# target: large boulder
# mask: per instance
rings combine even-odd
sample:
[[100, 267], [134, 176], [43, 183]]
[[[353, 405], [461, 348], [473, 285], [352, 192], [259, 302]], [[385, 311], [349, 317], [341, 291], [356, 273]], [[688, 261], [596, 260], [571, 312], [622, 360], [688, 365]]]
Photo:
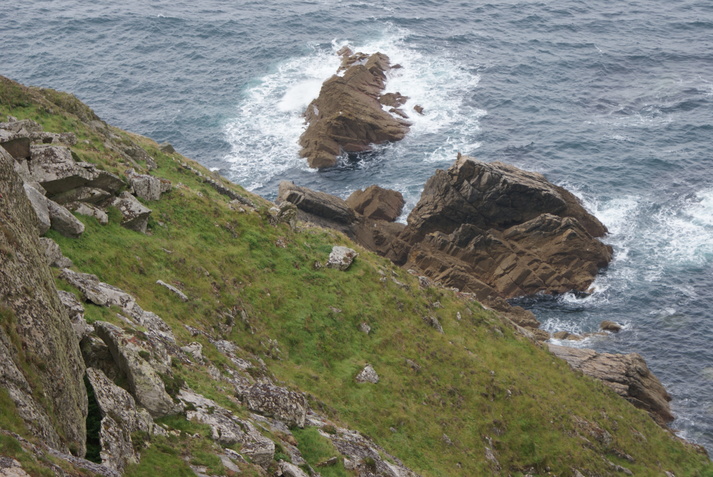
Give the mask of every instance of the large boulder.
[[487, 164], [465, 156], [461, 156], [448, 171], [439, 170], [429, 179], [419, 202], [409, 215], [407, 227], [381, 251], [397, 263], [418, 270], [441, 283], [474, 293], [481, 299], [498, 297], [507, 298], [538, 293], [561, 293], [571, 290], [587, 291], [600, 269], [608, 264], [612, 257], [612, 249], [596, 239], [606, 233], [606, 228], [582, 207], [577, 198], [564, 189], [548, 182], [542, 175], [521, 170], [502, 163]]
[[159, 200], [162, 194], [171, 190], [171, 182], [165, 179], [161, 179], [147, 174], [138, 174], [132, 169], [126, 171], [129, 183], [135, 195], [140, 198], [149, 201], [155, 201]]
[[122, 473], [127, 465], [139, 462], [139, 456], [136, 452], [132, 441], [131, 434], [136, 431], [151, 432], [154, 426], [152, 418], [145, 409], [138, 407], [133, 397], [125, 390], [114, 384], [101, 370], [94, 368], [87, 368], [87, 377], [92, 388], [102, 417], [100, 430], [101, 456], [102, 464]]
[[257, 383], [250, 388], [246, 394], [245, 399], [250, 410], [254, 411], [267, 416], [274, 417], [291, 427], [293, 426], [304, 427], [306, 418], [307, 406], [305, 397], [300, 393], [288, 390], [288, 389], [264, 383]]
[[33, 178], [43, 186], [49, 195], [59, 194], [83, 185], [94, 179], [94, 173], [81, 166], [73, 159], [70, 149], [64, 146], [44, 145], [31, 145], [31, 151], [30, 168]]
[[26, 196], [29, 200], [37, 218], [35, 223], [38, 230], [38, 235], [43, 235], [51, 228], [51, 224], [49, 206], [49, 199], [46, 198], [43, 193], [34, 187], [26, 183], [23, 185]]
[[80, 221], [68, 210], [64, 207], [51, 200], [47, 200], [48, 209], [49, 213], [51, 228], [64, 236], [71, 238], [78, 238], [85, 230], [84, 224]]
[[110, 204], [118, 209], [121, 213], [123, 218], [121, 224], [124, 227], [138, 232], [145, 233], [148, 225], [148, 219], [152, 211], [139, 202], [135, 197], [127, 192], [123, 192], [118, 196], [113, 199]]
[[573, 348], [549, 344], [549, 350], [556, 356], [566, 361], [572, 368], [601, 381], [621, 396], [639, 408], [646, 410], [656, 422], [663, 426], [670, 422], [674, 419], [669, 404], [671, 397], [658, 379], [650, 370], [641, 356], [637, 353], [625, 354], [619, 354], [599, 353], [590, 349]]
[[84, 456], [86, 439], [85, 419], [87, 414], [87, 396], [83, 380], [84, 366], [78, 343], [67, 313], [59, 297], [38, 236], [33, 209], [26, 195], [23, 184], [14, 167], [14, 159], [7, 154], [0, 154], [0, 270], [0, 345], [0, 388], [4, 389], [16, 407], [15, 412], [25, 423], [32, 434], [51, 447]]
[[[107, 345], [116, 364], [126, 374], [131, 393], [139, 404], [148, 410], [152, 417], [162, 417], [179, 413], [183, 409], [176, 404], [166, 390], [164, 382], [157, 368], [155, 360], [146, 358], [151, 358], [154, 353], [150, 343], [144, 343], [135, 336], [110, 323], [98, 321], [93, 324], [97, 334]], [[163, 367], [163, 375], [170, 374], [170, 369]]]
[[352, 153], [367, 151], [371, 145], [400, 140], [408, 133], [410, 124], [400, 117], [396, 117], [383, 109], [379, 99], [385, 86], [386, 74], [390, 69], [389, 58], [380, 52], [369, 56], [358, 53], [354, 55], [345, 51], [342, 75], [335, 75], [323, 83], [319, 96], [309, 104], [304, 114], [308, 125], [300, 140], [301, 150], [300, 155], [307, 158], [310, 167], [319, 168], [330, 167], [336, 165], [338, 156], [343, 152]]
[[305, 187], [301, 187], [287, 181], [282, 181], [279, 186], [278, 197], [278, 202], [289, 202], [297, 206], [299, 210], [308, 214], [316, 219], [323, 219], [330, 222], [335, 222], [341, 224], [350, 224], [356, 220], [356, 215], [353, 209], [343, 200], [335, 196], [321, 192], [311, 190]]

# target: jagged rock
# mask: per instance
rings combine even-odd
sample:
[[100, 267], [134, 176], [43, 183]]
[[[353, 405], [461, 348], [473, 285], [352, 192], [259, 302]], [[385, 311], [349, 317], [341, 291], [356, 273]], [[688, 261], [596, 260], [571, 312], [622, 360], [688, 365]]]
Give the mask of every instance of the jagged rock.
[[47, 202], [50, 218], [51, 228], [64, 236], [71, 238], [79, 238], [85, 229], [84, 224], [80, 221], [68, 210], [64, 207], [49, 199]]
[[172, 185], [170, 181], [145, 174], [138, 174], [132, 169], [127, 171], [129, 183], [135, 195], [142, 199], [150, 201], [155, 201], [159, 200], [162, 194], [171, 190]]
[[135, 301], [132, 296], [118, 288], [100, 281], [95, 275], [77, 272], [65, 268], [59, 276], [81, 291], [85, 299], [97, 305], [104, 306], [110, 306], [114, 305], [122, 308], [126, 308]]
[[358, 213], [372, 219], [391, 222], [397, 219], [401, 213], [405, 204], [403, 196], [400, 192], [382, 188], [376, 185], [373, 185], [364, 190], [358, 190], [353, 193], [347, 198], [346, 203]]
[[12, 458], [0, 456], [0, 477], [30, 477], [30, 475], [23, 469], [21, 464], [16, 460]]
[[87, 323], [84, 317], [84, 308], [72, 293], [60, 290], [58, 292], [59, 297], [67, 312], [78, 340], [78, 342], [93, 331], [93, 327]]
[[70, 149], [64, 146], [46, 145], [31, 145], [30, 168], [33, 178], [43, 186], [49, 195], [58, 194], [82, 186], [96, 177], [92, 172], [80, 166], [72, 157]]
[[322, 192], [314, 191], [304, 187], [297, 186], [290, 182], [286, 181], [282, 181], [279, 185], [277, 202], [288, 202], [297, 206], [299, 210], [303, 211], [316, 217], [343, 224], [350, 224], [356, 220], [356, 216], [354, 212], [345, 201], [337, 197]]
[[379, 381], [379, 377], [374, 369], [371, 364], [367, 364], [357, 375], [355, 378], [356, 382], [361, 383], [368, 383], [377, 384]]
[[114, 196], [126, 185], [122, 179], [116, 175], [105, 170], [98, 168], [92, 164], [81, 162], [76, 164], [79, 165], [92, 174], [92, 179], [87, 183], [87, 187], [100, 189], [106, 191]]
[[119, 210], [123, 217], [121, 225], [127, 228], [138, 232], [145, 233], [147, 228], [148, 220], [151, 210], [143, 205], [133, 196], [127, 192], [123, 192], [110, 203]]
[[0, 129], [0, 146], [6, 150], [15, 160], [22, 160], [30, 157], [30, 149], [31, 141], [29, 137], [9, 131]]
[[64, 205], [67, 209], [73, 212], [90, 217], [94, 217], [101, 225], [108, 225], [108, 214], [103, 210], [96, 206], [89, 203], [81, 202], [71, 202]]
[[332, 268], [345, 271], [349, 268], [358, 255], [358, 253], [352, 249], [342, 246], [334, 246], [329, 256], [326, 266], [328, 268]]
[[72, 261], [63, 255], [59, 246], [54, 240], [45, 237], [41, 237], [40, 242], [43, 248], [45, 255], [47, 264], [52, 267], [63, 268], [67, 268], [72, 266]]
[[524, 171], [502, 163], [487, 164], [465, 156], [460, 157], [448, 171], [439, 170], [429, 179], [419, 202], [410, 214], [407, 227], [380, 251], [399, 264], [422, 271], [431, 278], [464, 291], [476, 293], [480, 299], [500, 296], [506, 298], [540, 292], [561, 293], [571, 290], [587, 290], [598, 271], [608, 263], [612, 255], [612, 249], [594, 238], [606, 234], [606, 228], [595, 218], [587, 213], [571, 193], [546, 181], [542, 175]]
[[402, 119], [398, 119], [383, 110], [379, 97], [385, 85], [386, 73], [390, 69], [388, 56], [376, 53], [368, 57], [360, 53], [344, 57], [343, 66], [347, 68], [342, 76], [336, 75], [325, 81], [317, 98], [309, 104], [304, 113], [308, 126], [300, 138], [301, 151], [300, 155], [307, 158], [310, 167], [321, 168], [334, 166], [337, 161], [337, 156], [344, 152], [350, 153], [367, 151], [371, 145], [403, 139], [409, 129], [410, 124]]
[[657, 423], [664, 426], [673, 420], [669, 404], [671, 397], [657, 378], [649, 369], [642, 357], [638, 353], [622, 354], [599, 353], [590, 349], [572, 348], [549, 344], [549, 348], [552, 353], [568, 362], [572, 368], [601, 381], [627, 400], [636, 406], [647, 411]]
[[346, 469], [357, 471], [357, 475], [374, 475], [388, 477], [418, 477], [415, 473], [409, 469], [397, 458], [390, 454], [370, 440], [356, 431], [341, 428], [337, 428], [337, 432], [333, 434], [320, 431], [321, 435], [331, 440], [336, 449], [345, 457], [344, 462]]
[[212, 439], [227, 447], [238, 443], [242, 444], [240, 453], [249, 457], [254, 464], [266, 467], [273, 461], [275, 450], [275, 443], [263, 436], [251, 422], [239, 419], [228, 410], [211, 400], [188, 389], [182, 389], [178, 395], [179, 400], [185, 404], [187, 409], [186, 416], [189, 420], [194, 420], [210, 426], [212, 431]]
[[24, 184], [24, 191], [31, 204], [37, 218], [36, 224], [39, 234], [37, 235], [43, 235], [50, 229], [51, 225], [49, 206], [49, 200], [40, 191], [28, 184]]
[[158, 279], [156, 283], [166, 288], [173, 293], [178, 296], [181, 300], [185, 302], [188, 301], [188, 298], [182, 291], [175, 287], [162, 281], [163, 280], [159, 280]]
[[166, 391], [164, 383], [153, 364], [146, 360], [142, 355], [151, 354], [152, 349], [146, 347], [133, 335], [129, 335], [118, 327], [109, 323], [99, 321], [94, 323], [97, 335], [107, 344], [116, 363], [128, 377], [129, 385], [132, 394], [140, 405], [145, 407], [153, 417], [161, 417], [176, 414], [181, 411], [181, 407], [175, 403]]
[[192, 342], [185, 346], [181, 347], [182, 351], [192, 356], [199, 362], [203, 362], [203, 356], [202, 352], [203, 348], [202, 344], [198, 342]]
[[440, 333], [444, 333], [444, 331], [441, 324], [437, 317], [430, 315], [429, 316], [425, 316], [423, 317], [423, 321], [428, 325], [433, 328]]
[[245, 398], [248, 408], [253, 411], [267, 416], [271, 416], [286, 423], [289, 427], [293, 426], [304, 427], [306, 416], [306, 410], [307, 406], [305, 397], [301, 394], [284, 388], [265, 383], [259, 383], [252, 386], [246, 393]]
[[151, 417], [145, 409], [137, 407], [135, 400], [128, 392], [114, 384], [101, 370], [93, 368], [87, 368], [87, 377], [93, 389], [102, 417], [100, 435], [102, 464], [122, 473], [127, 465], [138, 462], [139, 457], [135, 452], [131, 436], [133, 432], [140, 431], [151, 433], [154, 425]]
[[57, 449], [81, 455], [85, 453], [87, 400], [83, 379], [84, 365], [76, 338], [65, 309], [58, 296], [53, 277], [38, 238], [33, 209], [26, 195], [22, 180], [15, 171], [13, 158], [3, 151], [0, 157], [0, 261], [2, 268], [0, 275], [0, 297], [2, 322], [13, 327], [13, 334], [8, 334], [5, 326], [0, 327], [0, 386], [15, 404], [17, 414], [25, 423], [30, 432], [40, 440]]
[[623, 329], [622, 325], [618, 323], [611, 321], [602, 321], [600, 325], [600, 329], [604, 331], [608, 331], [613, 333], [617, 333]]
[[369, 334], [371, 330], [371, 328], [367, 323], [363, 322], [359, 325], [359, 330], [365, 334]]

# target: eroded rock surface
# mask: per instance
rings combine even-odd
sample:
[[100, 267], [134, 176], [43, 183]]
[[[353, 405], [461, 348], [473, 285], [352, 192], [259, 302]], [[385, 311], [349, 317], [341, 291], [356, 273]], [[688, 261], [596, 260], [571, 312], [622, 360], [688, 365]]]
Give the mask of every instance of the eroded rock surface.
[[572, 368], [601, 381], [634, 405], [649, 412], [653, 419], [663, 427], [674, 419], [669, 406], [670, 396], [658, 379], [649, 369], [642, 357], [638, 353], [624, 354], [599, 353], [593, 350], [566, 347], [549, 344], [549, 348], [552, 353], [568, 362]]
[[[342, 65], [343, 74], [333, 76], [323, 83], [319, 97], [310, 103], [304, 113], [308, 126], [300, 138], [301, 151], [300, 155], [307, 158], [310, 167], [323, 168], [336, 165], [338, 156], [344, 152], [355, 153], [369, 150], [371, 145], [403, 139], [409, 129], [410, 124], [403, 119], [403, 112], [396, 117], [383, 109], [380, 99], [385, 86], [386, 75], [390, 68], [389, 58], [383, 54], [366, 55], [345, 50]], [[387, 102], [394, 98], [388, 96]]]
[[247, 405], [249, 409], [264, 415], [274, 417], [291, 427], [293, 426], [304, 427], [307, 409], [306, 399], [302, 394], [280, 387], [264, 383], [259, 383], [252, 386], [245, 395]]

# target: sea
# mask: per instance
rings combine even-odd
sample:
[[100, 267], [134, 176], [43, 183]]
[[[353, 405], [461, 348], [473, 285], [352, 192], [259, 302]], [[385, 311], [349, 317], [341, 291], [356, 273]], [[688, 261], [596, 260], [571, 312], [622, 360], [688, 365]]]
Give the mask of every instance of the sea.
[[[0, 74], [23, 83], [71, 92], [92, 107], [101, 118], [114, 125], [172, 144], [178, 151], [266, 198], [275, 199], [279, 182], [285, 180], [343, 197], [373, 183], [402, 192], [407, 201], [403, 222], [433, 171], [450, 167], [459, 152], [488, 162], [501, 161], [544, 174], [548, 179], [573, 191], [610, 230], [605, 241], [613, 246], [616, 257], [595, 281], [595, 292], [587, 297], [573, 295], [528, 297], [515, 301], [535, 312], [545, 330], [593, 333], [604, 319], [623, 324], [621, 333], [590, 337], [576, 345], [611, 353], [640, 353], [671, 394], [677, 434], [713, 452], [713, 76], [713, 3], [709, 0], [512, 0], [498, 1], [426, 0], [152, 0], [32, 0], [24, 2], [0, 2]], [[343, 158], [332, 170], [314, 171], [299, 157], [297, 141], [304, 127], [302, 111], [340, 64], [336, 51], [345, 46], [366, 53], [383, 52], [403, 67], [391, 73], [386, 88], [410, 97], [405, 107], [413, 124], [409, 135], [399, 143], [380, 146], [356, 158]], [[416, 104], [425, 108], [422, 116], [411, 110]]]

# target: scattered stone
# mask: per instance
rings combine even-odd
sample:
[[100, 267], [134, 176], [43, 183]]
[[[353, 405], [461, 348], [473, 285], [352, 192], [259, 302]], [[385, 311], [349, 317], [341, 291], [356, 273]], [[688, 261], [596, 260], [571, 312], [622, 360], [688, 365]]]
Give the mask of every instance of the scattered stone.
[[23, 469], [21, 464], [16, 460], [12, 458], [0, 456], [0, 477], [30, 477], [30, 475]]
[[349, 268], [358, 255], [358, 253], [352, 249], [342, 246], [334, 246], [329, 256], [326, 266], [328, 268], [332, 268], [345, 271]]
[[371, 328], [367, 323], [363, 322], [359, 325], [359, 330], [367, 335], [369, 335]]
[[283, 461], [278, 462], [279, 474], [276, 475], [286, 477], [309, 477], [309, 474], [306, 473], [296, 465]]
[[159, 149], [163, 152], [167, 154], [173, 154], [176, 152], [173, 146], [169, 143], [168, 142], [164, 142], [164, 143], [159, 144]]
[[183, 352], [192, 356], [199, 362], [202, 363], [203, 361], [203, 356], [202, 352], [203, 348], [202, 344], [198, 342], [193, 342], [181, 348]]
[[623, 329], [622, 325], [618, 323], [611, 321], [602, 321], [600, 325], [600, 329], [604, 331], [608, 331], [613, 333], [617, 333]]
[[403, 196], [400, 192], [382, 188], [376, 185], [372, 185], [364, 190], [358, 190], [351, 194], [346, 200], [346, 204], [360, 214], [368, 218], [390, 222], [395, 220], [401, 215], [405, 202]]
[[288, 390], [288, 389], [264, 383], [259, 383], [252, 386], [246, 393], [245, 398], [248, 408], [253, 411], [268, 416], [276, 418], [291, 427], [293, 426], [304, 427], [306, 418], [307, 404], [305, 397], [300, 393]]
[[423, 115], [424, 113], [424, 109], [422, 106], [418, 105], [414, 105], [414, 112], [415, 110], [418, 114]]
[[149, 201], [155, 201], [159, 200], [162, 194], [171, 190], [172, 186], [170, 181], [145, 174], [138, 174], [132, 168], [127, 171], [130, 186], [137, 197]]
[[76, 213], [90, 217], [94, 217], [101, 225], [108, 225], [108, 215], [105, 211], [94, 205], [89, 203], [81, 202], [70, 202], [64, 206], [69, 210]]
[[156, 283], [166, 288], [170, 291], [176, 295], [184, 302], [188, 301], [188, 297], [181, 291], [177, 288], [171, 285], [166, 283], [161, 280], [157, 280], [157, 282]]
[[407, 366], [417, 373], [421, 371], [421, 366], [416, 362], [412, 360], [407, 358], [406, 361]]
[[379, 381], [379, 377], [374, 369], [371, 364], [367, 364], [357, 375], [355, 378], [356, 382], [361, 383], [368, 383], [377, 384]]
[[554, 339], [562, 340], [566, 340], [579, 341], [584, 340], [582, 336], [565, 331], [558, 331], [560, 332], [556, 332], [552, 335]]
[[315, 465], [318, 467], [329, 467], [337, 465], [337, 464], [339, 460], [337, 457], [333, 457], [321, 462], [320, 462]]
[[119, 209], [123, 217], [121, 224], [124, 227], [138, 232], [145, 233], [147, 228], [148, 220], [151, 210], [143, 205], [133, 196], [127, 192], [123, 192], [111, 202], [111, 205]]
[[84, 224], [80, 221], [68, 210], [64, 207], [49, 199], [47, 202], [51, 226], [51, 228], [66, 237], [73, 238], [79, 238], [85, 229]]
[[437, 317], [433, 316], [424, 316], [423, 319], [425, 323], [433, 328], [440, 333], [444, 333], [444, 331], [441, 324]]

